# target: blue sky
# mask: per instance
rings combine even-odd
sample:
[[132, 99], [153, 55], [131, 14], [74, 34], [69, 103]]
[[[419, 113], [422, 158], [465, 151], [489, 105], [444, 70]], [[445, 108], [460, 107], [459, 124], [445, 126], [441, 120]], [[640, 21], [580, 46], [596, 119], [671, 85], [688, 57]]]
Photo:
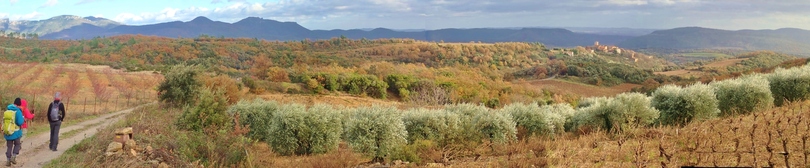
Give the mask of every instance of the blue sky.
[[139, 25], [173, 21], [188, 21], [198, 16], [204, 16], [214, 20], [232, 23], [249, 16], [282, 21], [293, 21], [311, 29], [340, 29], [363, 28], [425, 29], [493, 27], [619, 27], [664, 29], [689, 26], [696, 26], [734, 30], [743, 29], [772, 29], [788, 27], [810, 29], [810, 1], [804, 0], [545, 0], [267, 0], [263, 1], [251, 0], [0, 0], [0, 18], [8, 18], [12, 20], [40, 20], [60, 15], [97, 16], [114, 20], [125, 24]]

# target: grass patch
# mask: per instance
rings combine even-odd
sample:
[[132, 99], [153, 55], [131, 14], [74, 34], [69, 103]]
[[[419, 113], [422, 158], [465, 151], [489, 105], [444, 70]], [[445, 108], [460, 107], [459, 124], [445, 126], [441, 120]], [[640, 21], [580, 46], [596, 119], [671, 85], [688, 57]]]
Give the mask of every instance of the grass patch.
[[60, 138], [64, 137], [67, 138], [74, 136], [76, 134], [92, 128], [93, 127], [103, 124], [103, 122], [98, 122], [100, 123], [95, 123], [82, 128], [69, 131], [61, 134]]
[[[105, 157], [104, 152], [114, 136], [114, 131], [117, 129], [130, 126], [135, 127], [134, 139], [138, 142], [138, 146], [145, 146], [141, 139], [148, 135], [143, 133], [143, 130], [136, 128], [137, 120], [153, 122], [166, 123], [160, 121], [173, 119], [172, 117], [168, 117], [169, 113], [159, 110], [157, 105], [150, 105], [137, 108], [131, 113], [127, 114], [123, 119], [111, 124], [109, 127], [103, 128], [96, 134], [83, 140], [77, 144], [69, 148], [63, 155], [44, 166], [45, 167], [149, 167], [148, 163], [142, 159], [135, 157], [129, 157], [117, 156]], [[102, 123], [97, 123], [84, 128], [64, 133], [62, 137], [68, 137]], [[173, 139], [166, 136], [157, 136], [161, 139]], [[180, 166], [179, 164], [169, 164], [175, 167]], [[149, 115], [153, 115], [155, 117], [143, 118]], [[139, 151], [139, 155], [145, 154]]]
[[695, 52], [691, 53], [682, 53], [681, 55], [685, 57], [692, 57], [709, 58], [726, 58], [733, 57], [733, 56], [726, 54], [720, 53], [702, 52]]

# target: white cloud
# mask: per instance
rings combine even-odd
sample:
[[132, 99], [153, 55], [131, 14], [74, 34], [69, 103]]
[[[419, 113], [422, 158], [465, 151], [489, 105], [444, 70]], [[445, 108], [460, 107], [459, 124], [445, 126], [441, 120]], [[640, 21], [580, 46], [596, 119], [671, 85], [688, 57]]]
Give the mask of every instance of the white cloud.
[[11, 5], [12, 5], [16, 4], [19, 0], [10, 0]]
[[5, 14], [5, 16], [2, 15], [4, 14], [0, 14], [0, 18], [4, 18], [2, 17], [8, 18], [11, 20], [36, 20], [43, 16], [42, 15], [42, 14], [36, 11], [34, 11], [31, 13], [19, 15], [13, 15]]
[[58, 0], [47, 0], [49, 1], [45, 2], [46, 3], [41, 6], [42, 7], [48, 7], [56, 5], [58, 2]]
[[85, 4], [95, 2], [100, 1], [102, 0], [82, 0], [78, 2], [77, 1], [76, 5]]
[[634, 5], [646, 5], [647, 3], [647, 1], [645, 0], [609, 0], [605, 3], [610, 4], [612, 4], [621, 6]]
[[111, 19], [122, 23], [144, 22], [144, 18], [138, 15], [133, 14], [129, 13], [122, 13], [120, 14], [118, 14], [115, 18]]

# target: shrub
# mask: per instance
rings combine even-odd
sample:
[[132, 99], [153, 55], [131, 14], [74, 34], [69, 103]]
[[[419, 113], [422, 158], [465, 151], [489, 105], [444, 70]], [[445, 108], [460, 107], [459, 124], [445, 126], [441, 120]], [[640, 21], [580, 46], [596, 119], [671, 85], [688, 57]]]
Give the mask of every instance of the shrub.
[[469, 121], [467, 122], [463, 122], [462, 126], [465, 130], [461, 132], [465, 135], [465, 139], [475, 141], [485, 139], [498, 143], [504, 143], [516, 139], [516, 123], [512, 120], [512, 116], [510, 114], [502, 112], [493, 112], [483, 106], [468, 104], [459, 104], [455, 105], [448, 105], [444, 108], [449, 112], [459, 114], [463, 121]]
[[728, 116], [735, 113], [744, 114], [771, 108], [773, 106], [774, 100], [769, 86], [769, 82], [760, 75], [753, 75], [737, 79], [720, 81], [711, 83], [718, 100], [718, 107], [721, 111], [720, 116]]
[[415, 82], [414, 78], [411, 76], [396, 74], [391, 74], [387, 76], [386, 76], [385, 80], [388, 85], [388, 91], [395, 93], [398, 96], [404, 100], [408, 100], [409, 98], [410, 93], [408, 89], [409, 89], [411, 85]]
[[484, 138], [486, 138], [493, 142], [500, 143], [504, 143], [508, 142], [512, 140], [516, 140], [516, 123], [512, 119], [511, 114], [499, 112], [490, 112], [490, 114], [481, 113], [475, 116], [473, 120], [474, 125], [474, 129], [480, 130]]
[[339, 117], [335, 114], [330, 106], [317, 104], [307, 110], [305, 106], [298, 104], [281, 106], [277, 113], [274, 114], [268, 131], [269, 135], [267, 137], [269, 143], [275, 151], [282, 155], [303, 154], [324, 153], [336, 149], [339, 142], [342, 131], [341, 124]]
[[227, 109], [228, 107], [225, 96], [218, 90], [202, 89], [199, 94], [199, 97], [197, 101], [194, 105], [186, 106], [177, 121], [177, 125], [181, 129], [196, 131], [203, 131], [203, 129], [208, 129], [221, 130], [232, 127], [232, 117], [228, 115]]
[[650, 106], [650, 98], [641, 93], [622, 93], [613, 98], [591, 98], [581, 101], [584, 102], [568, 125], [568, 130], [601, 129], [605, 130], [609, 132], [618, 134], [633, 129], [649, 125], [653, 123], [659, 116], [659, 111]]
[[651, 105], [660, 111], [660, 116], [659, 120], [661, 124], [670, 125], [682, 125], [697, 120], [705, 120], [713, 118], [719, 114], [718, 103], [713, 89], [707, 85], [698, 83], [685, 88], [681, 88], [673, 85], [666, 85], [657, 89], [652, 95]]
[[175, 106], [181, 106], [189, 103], [196, 98], [202, 84], [197, 77], [200, 73], [200, 70], [195, 66], [178, 65], [172, 67], [169, 71], [165, 72], [165, 80], [158, 86], [159, 98], [162, 101]]
[[266, 82], [260, 82], [255, 80], [251, 77], [246, 77], [241, 80], [244, 85], [249, 88], [249, 91], [254, 94], [263, 94], [266, 90], [266, 88], [265, 88], [267, 84]]
[[345, 136], [346, 140], [354, 150], [374, 157], [373, 161], [378, 162], [384, 161], [385, 157], [389, 156], [394, 150], [407, 143], [407, 133], [401, 115], [398, 110], [392, 107], [383, 107], [375, 105], [376, 106], [358, 108], [351, 111], [351, 117], [345, 123]]
[[267, 138], [271, 136], [269, 132], [269, 127], [274, 115], [278, 111], [279, 107], [278, 103], [274, 101], [265, 101], [261, 99], [256, 99], [252, 101], [240, 101], [233, 105], [229, 107], [228, 112], [231, 115], [239, 114], [240, 118], [240, 123], [243, 126], [248, 126], [250, 130], [247, 135], [248, 137], [259, 140], [263, 141], [267, 141]]
[[405, 125], [408, 135], [408, 141], [412, 143], [418, 140], [430, 140], [439, 143], [440, 146], [445, 146], [457, 141], [461, 140], [462, 120], [458, 114], [448, 112], [444, 110], [414, 109], [406, 111], [403, 121]]
[[206, 87], [211, 88], [215, 90], [221, 90], [226, 98], [229, 104], [233, 104], [239, 101], [241, 97], [241, 92], [238, 85], [235, 80], [231, 78], [226, 75], [218, 75], [216, 76], [208, 77], [204, 77], [202, 81], [203, 81]]
[[770, 83], [770, 89], [773, 95], [774, 101], [774, 105], [781, 106], [785, 104], [785, 101], [798, 101], [810, 98], [810, 65], [801, 67], [786, 69], [779, 68], [773, 73], [768, 76], [768, 79]]
[[438, 85], [431, 81], [427, 80], [420, 80], [411, 85], [409, 92], [409, 97], [408, 101], [415, 104], [422, 105], [444, 105], [450, 103], [450, 94], [448, 90]]
[[503, 111], [510, 114], [518, 127], [521, 127], [526, 130], [527, 136], [538, 135], [549, 135], [553, 134], [554, 126], [551, 122], [551, 117], [549, 113], [540, 109], [540, 106], [533, 104], [514, 103], [508, 105], [501, 109]]
[[574, 108], [570, 104], [564, 103], [553, 104], [549, 105], [541, 106], [541, 111], [546, 111], [550, 114], [549, 116], [550, 120], [549, 124], [553, 127], [552, 128], [553, 133], [559, 133], [564, 132], [564, 125], [570, 121], [576, 112]]

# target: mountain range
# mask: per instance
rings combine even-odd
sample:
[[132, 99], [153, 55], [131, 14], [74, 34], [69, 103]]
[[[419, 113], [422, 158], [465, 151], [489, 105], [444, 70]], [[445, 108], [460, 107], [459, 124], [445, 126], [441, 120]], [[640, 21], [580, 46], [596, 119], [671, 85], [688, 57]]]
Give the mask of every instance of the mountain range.
[[542, 27], [520, 28], [483, 28], [461, 29], [419, 30], [395, 30], [383, 28], [340, 30], [310, 30], [294, 22], [283, 22], [255, 17], [249, 17], [233, 23], [214, 21], [205, 17], [199, 17], [187, 22], [177, 21], [146, 25], [125, 25], [105, 18], [63, 15], [44, 20], [34, 21], [10, 21], [6, 19], [0, 19], [0, 31], [30, 33], [38, 33], [40, 39], [87, 39], [98, 37], [132, 34], [150, 35], [177, 38], [193, 38], [202, 35], [217, 37], [252, 38], [284, 41], [310, 39], [328, 39], [338, 37], [345, 37], [354, 39], [405, 38], [428, 41], [463, 42], [536, 42], [555, 47], [591, 46], [596, 40], [605, 45], [613, 45], [629, 49], [666, 50], [715, 49], [762, 50], [768, 50], [806, 56], [810, 56], [810, 31], [800, 29], [788, 28], [773, 30], [739, 30], [735, 31], [695, 27], [687, 27], [664, 30], [617, 28], [550, 28]]
[[785, 28], [773, 30], [739, 30], [735, 31], [695, 27], [685, 27], [672, 29], [655, 31], [649, 34], [628, 39], [618, 44], [619, 47], [634, 49], [682, 50], [701, 49], [718, 49], [755, 50], [771, 50], [786, 53], [805, 56], [810, 56], [810, 31], [792, 28]]
[[426, 30], [422, 31], [398, 31], [382, 28], [367, 30], [356, 29], [348, 30], [310, 30], [294, 22], [282, 22], [254, 17], [249, 17], [234, 23], [229, 23], [214, 21], [204, 17], [198, 17], [190, 21], [186, 22], [178, 21], [139, 26], [123, 25], [112, 27], [104, 27], [88, 23], [70, 27], [58, 32], [43, 35], [39, 38], [48, 39], [87, 39], [102, 36], [111, 36], [129, 34], [156, 35], [155, 36], [191, 38], [206, 35], [216, 37], [230, 37], [253, 38], [284, 41], [308, 39], [328, 39], [341, 36], [354, 39], [365, 38], [369, 39], [386, 38], [409, 38], [418, 40], [454, 42], [539, 42], [551, 46], [568, 47], [589, 45], [598, 40], [604, 44], [616, 44], [632, 36], [578, 33], [559, 28], [526, 28], [516, 29], [494, 28], [454, 29]]

